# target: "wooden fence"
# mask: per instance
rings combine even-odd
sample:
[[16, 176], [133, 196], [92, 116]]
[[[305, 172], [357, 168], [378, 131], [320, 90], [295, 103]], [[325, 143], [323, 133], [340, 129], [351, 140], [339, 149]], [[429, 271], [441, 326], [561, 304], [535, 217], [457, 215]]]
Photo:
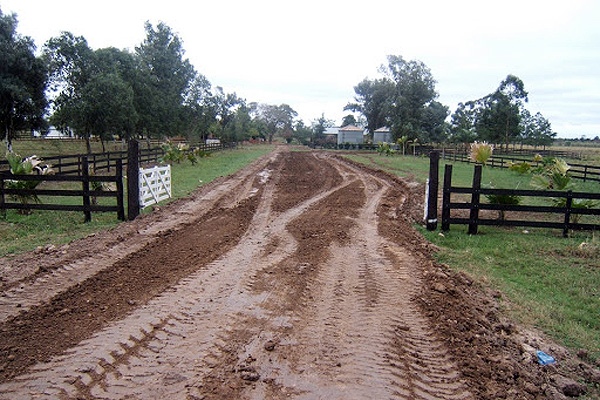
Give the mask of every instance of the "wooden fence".
[[[572, 178], [587, 181], [593, 181], [600, 182], [600, 166], [596, 166], [590, 165], [569, 163], [569, 174]], [[497, 168], [508, 168], [513, 163], [529, 162], [534, 168], [540, 164], [534, 161], [516, 157], [506, 156], [491, 156], [486, 165]], [[456, 162], [476, 163], [467, 154], [443, 152], [441, 156], [443, 159]]]
[[[567, 236], [570, 230], [600, 230], [600, 223], [580, 223], [580, 218], [585, 215], [600, 216], [600, 207], [589, 208], [577, 207], [577, 200], [600, 200], [600, 193], [564, 192], [545, 190], [523, 190], [491, 189], [481, 188], [482, 165], [476, 165], [474, 170], [473, 183], [471, 187], [452, 187], [452, 165], [448, 164], [445, 167], [442, 202], [442, 231], [450, 230], [450, 224], [459, 224], [468, 225], [468, 234], [476, 234], [479, 225], [513, 226], [526, 227], [536, 227], [562, 229], [563, 235]], [[494, 204], [481, 202], [481, 195], [532, 197], [551, 199], [565, 199], [564, 206], [555, 206]], [[505, 213], [527, 213], [527, 219], [485, 218], [480, 212], [486, 210], [492, 210]], [[458, 202], [452, 201], [452, 194], [470, 195], [470, 200], [466, 202]], [[459, 216], [453, 215], [452, 210], [468, 210], [468, 215]], [[545, 216], [554, 215], [554, 221], [549, 218], [532, 219], [532, 215]]]
[[[128, 165], [128, 150], [111, 152], [97, 153], [86, 155], [68, 155], [43, 157], [43, 162], [50, 165], [57, 175], [81, 175], [83, 170], [82, 166], [83, 158], [87, 157], [89, 165], [97, 172], [104, 171], [110, 172], [111, 166], [114, 167], [116, 160], [121, 159], [123, 167]], [[164, 153], [162, 147], [152, 147], [154, 148], [139, 149], [139, 164], [157, 163]], [[211, 144], [203, 144], [195, 147], [203, 151], [216, 151], [226, 149], [231, 147], [235, 147], [235, 144], [221, 143], [215, 143]], [[6, 160], [0, 160], [0, 171], [6, 171], [10, 168]]]
[[[90, 175], [88, 158], [82, 157], [81, 174], [77, 175], [13, 175], [6, 171], [0, 172], [0, 213], [5, 214], [6, 209], [29, 210], [42, 210], [75, 211], [84, 212], [85, 222], [91, 221], [91, 212], [116, 212], [120, 221], [125, 219], [124, 205], [123, 164], [121, 159], [116, 159], [114, 167], [115, 175]], [[58, 182], [75, 182], [81, 184], [81, 189], [19, 189], [7, 188], [6, 180], [21, 181]], [[24, 204], [18, 201], [8, 201], [21, 196], [71, 197], [81, 197], [81, 204], [56, 204], [46, 203], [42, 204], [34, 203]], [[91, 188], [94, 182], [101, 183], [115, 183], [116, 191], [96, 190]], [[116, 199], [116, 205], [97, 205], [93, 199], [111, 197]]]

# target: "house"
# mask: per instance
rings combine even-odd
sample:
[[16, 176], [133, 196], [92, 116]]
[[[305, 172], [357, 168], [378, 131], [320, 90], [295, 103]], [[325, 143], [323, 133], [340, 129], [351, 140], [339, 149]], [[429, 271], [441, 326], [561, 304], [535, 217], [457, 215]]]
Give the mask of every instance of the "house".
[[386, 127], [382, 127], [374, 131], [373, 138], [373, 143], [391, 143], [393, 140], [390, 129]]
[[364, 143], [364, 129], [353, 125], [348, 125], [338, 129], [337, 142], [338, 145], [347, 143], [354, 144], [360, 144]]
[[53, 126], [50, 126], [46, 132], [34, 131], [32, 132], [32, 136], [37, 138], [54, 139], [72, 138], [76, 136], [69, 129], [69, 133], [66, 133], [62, 132]]
[[326, 143], [336, 143], [337, 141], [338, 134], [339, 130], [339, 127], [327, 127], [329, 128], [325, 128], [325, 130], [323, 133], [324, 138]]

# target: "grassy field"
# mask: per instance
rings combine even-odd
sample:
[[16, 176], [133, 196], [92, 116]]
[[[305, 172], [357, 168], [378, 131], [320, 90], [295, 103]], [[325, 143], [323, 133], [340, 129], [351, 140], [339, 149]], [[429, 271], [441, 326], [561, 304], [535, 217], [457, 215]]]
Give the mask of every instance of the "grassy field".
[[[116, 213], [92, 213], [92, 223], [83, 223], [84, 217], [83, 213], [71, 212], [36, 211], [30, 215], [20, 215], [14, 210], [8, 210], [5, 219], [0, 219], [0, 256], [32, 250], [39, 246], [44, 246], [49, 244], [60, 245], [85, 236], [102, 229], [107, 229], [119, 223]], [[173, 199], [185, 196], [203, 184], [208, 183], [220, 176], [225, 176], [240, 170], [256, 159], [272, 150], [271, 146], [246, 146], [236, 150], [228, 150], [213, 153], [210, 157], [202, 158], [195, 166], [188, 162], [172, 165], [172, 189]], [[73, 199], [59, 199], [52, 202], [67, 202]], [[148, 207], [144, 212], [150, 212]]]
[[[61, 139], [26, 139], [24, 140], [17, 140], [13, 141], [13, 151], [23, 157], [32, 155], [36, 155], [40, 157], [49, 156], [84, 154], [86, 153], [86, 148], [85, 141], [81, 140]], [[119, 141], [111, 141], [105, 143], [105, 151], [127, 151], [127, 143]], [[99, 153], [103, 151], [101, 141], [91, 141], [92, 153]], [[145, 142], [140, 145], [145, 147]]]
[[[457, 270], [465, 271], [473, 276], [483, 285], [490, 286], [504, 294], [506, 310], [520, 322], [540, 329], [564, 345], [574, 350], [587, 349], [592, 359], [600, 359], [600, 238], [597, 232], [581, 232], [564, 239], [560, 230], [505, 228], [481, 226], [478, 235], [467, 235], [465, 226], [452, 226], [450, 231], [442, 235], [439, 231], [429, 232], [419, 227], [425, 237], [441, 249], [436, 255], [439, 262], [445, 263]], [[362, 154], [347, 157], [356, 161], [380, 168], [397, 175], [425, 182], [428, 176], [429, 159], [395, 156], [390, 157]], [[492, 182], [497, 188], [529, 188], [529, 177], [505, 170], [484, 168], [482, 182]], [[458, 163], [454, 165], [453, 184], [457, 186], [469, 186], [472, 179], [473, 165]], [[577, 182], [577, 190], [600, 192], [600, 184]]]

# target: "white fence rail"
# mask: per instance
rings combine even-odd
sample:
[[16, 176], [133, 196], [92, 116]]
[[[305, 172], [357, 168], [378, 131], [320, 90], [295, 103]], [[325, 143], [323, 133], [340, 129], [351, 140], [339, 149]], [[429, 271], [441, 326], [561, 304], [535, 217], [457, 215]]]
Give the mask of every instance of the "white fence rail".
[[156, 204], [163, 200], [167, 199], [171, 197], [171, 165], [149, 168], [147, 169], [139, 168], [139, 189], [140, 207], [144, 208], [149, 205]]

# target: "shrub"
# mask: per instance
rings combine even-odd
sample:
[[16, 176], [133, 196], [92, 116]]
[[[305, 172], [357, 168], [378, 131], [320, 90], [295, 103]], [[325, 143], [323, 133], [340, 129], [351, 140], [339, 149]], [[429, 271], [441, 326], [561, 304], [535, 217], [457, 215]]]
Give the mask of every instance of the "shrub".
[[[486, 197], [490, 204], [514, 205], [518, 205], [522, 200], [520, 196], [509, 194], [487, 194]], [[498, 221], [505, 221], [505, 210], [498, 210]], [[494, 189], [494, 187], [491, 183], [485, 186], [490, 189]]]
[[[35, 174], [40, 175], [48, 175], [54, 173], [50, 165], [43, 165], [41, 159], [35, 155], [24, 158], [15, 153], [8, 153], [6, 157], [10, 166], [10, 170], [13, 175], [31, 175]], [[6, 180], [6, 187], [11, 189], [34, 190], [42, 181], [24, 181], [14, 179], [16, 180]], [[33, 203], [33, 202], [37, 203], [41, 202], [36, 194], [18, 194], [10, 196], [24, 205]], [[21, 209], [17, 212], [28, 216], [32, 212], [30, 209]]]

